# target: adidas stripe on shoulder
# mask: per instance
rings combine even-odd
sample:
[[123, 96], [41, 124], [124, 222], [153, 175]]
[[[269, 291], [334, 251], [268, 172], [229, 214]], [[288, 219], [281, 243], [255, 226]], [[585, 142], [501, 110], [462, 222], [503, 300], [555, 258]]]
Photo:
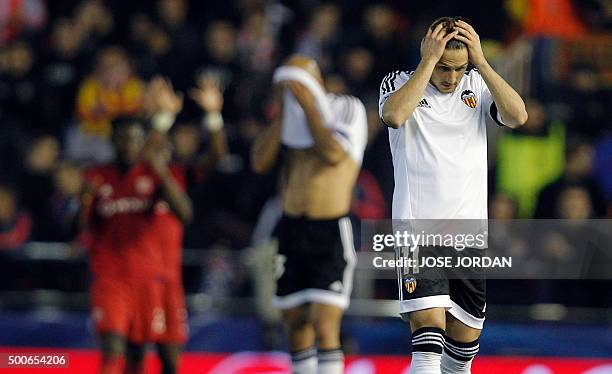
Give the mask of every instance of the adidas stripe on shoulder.
[[413, 71], [407, 72], [409, 71], [403, 71], [397, 70], [390, 73], [384, 77], [381, 83], [380, 90], [381, 95], [385, 95], [393, 92], [398, 88], [397, 83], [402, 74], [407, 74], [407, 79], [414, 73]]

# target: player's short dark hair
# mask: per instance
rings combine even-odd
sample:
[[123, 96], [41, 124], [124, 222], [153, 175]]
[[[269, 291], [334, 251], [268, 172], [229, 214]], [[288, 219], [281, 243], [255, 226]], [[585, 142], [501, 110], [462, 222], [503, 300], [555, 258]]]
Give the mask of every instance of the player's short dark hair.
[[[433, 31], [439, 24], [443, 24], [445, 36], [450, 33], [454, 32], [455, 23], [458, 21], [462, 21], [472, 25], [472, 23], [469, 19], [459, 16], [455, 16], [453, 17], [441, 17], [435, 20], [429, 28]], [[455, 38], [453, 38], [446, 44], [445, 49], [450, 49], [454, 50], [467, 48], [467, 45], [463, 42]]]

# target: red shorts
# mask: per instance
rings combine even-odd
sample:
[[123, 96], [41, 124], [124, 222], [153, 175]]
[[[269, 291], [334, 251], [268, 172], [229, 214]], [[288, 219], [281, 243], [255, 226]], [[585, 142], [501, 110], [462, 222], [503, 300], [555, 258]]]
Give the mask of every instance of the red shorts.
[[182, 344], [186, 343], [188, 335], [187, 312], [185, 304], [185, 297], [182, 283], [180, 279], [169, 280], [164, 283], [163, 294], [163, 304], [166, 321], [166, 331], [158, 337], [157, 341], [161, 343], [167, 343]]
[[129, 341], [138, 344], [157, 341], [158, 337], [166, 332], [166, 326], [165, 315], [162, 303], [163, 282], [159, 280], [144, 280], [126, 279], [122, 277], [115, 277], [104, 276], [95, 277], [91, 289], [92, 314], [96, 329], [98, 334], [112, 333], [124, 337]]

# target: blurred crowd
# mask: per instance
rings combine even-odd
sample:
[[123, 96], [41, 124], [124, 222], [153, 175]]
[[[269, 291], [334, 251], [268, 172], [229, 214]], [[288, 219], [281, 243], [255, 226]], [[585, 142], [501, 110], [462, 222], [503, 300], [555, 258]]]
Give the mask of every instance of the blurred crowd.
[[[527, 101], [529, 120], [524, 128], [513, 132], [501, 130], [493, 139], [490, 180], [491, 218], [559, 218], [574, 219], [612, 217], [612, 121], [606, 110], [611, 101], [610, 31], [612, 11], [609, 1], [533, 0], [506, 0], [479, 2], [472, 9], [456, 1], [373, 1], [263, 0], [208, 1], [168, 0], [145, 1], [89, 0], [0, 0], [0, 250], [15, 249], [30, 241], [71, 241], [70, 219], [77, 208], [83, 168], [113, 159], [109, 138], [112, 119], [142, 112], [144, 86], [155, 75], [167, 76], [178, 91], [187, 92], [204, 75], [214, 75], [224, 88], [225, 103], [223, 114], [231, 153], [208, 175], [199, 175], [187, 189], [195, 204], [195, 221], [187, 228], [185, 247], [241, 249], [248, 246], [262, 205], [276, 193], [276, 176], [255, 176], [249, 169], [249, 146], [267, 123], [272, 70], [290, 53], [301, 52], [320, 62], [328, 91], [356, 95], [367, 105], [369, 128], [369, 142], [355, 194], [352, 214], [358, 218], [388, 218], [393, 187], [393, 174], [386, 133], [378, 118], [378, 90], [382, 77], [392, 70], [413, 70], [419, 60], [419, 45], [423, 30], [438, 15], [464, 15], [472, 20], [492, 63], [506, 58], [512, 45], [527, 40], [533, 44], [531, 87]], [[188, 99], [170, 134], [177, 159], [191, 164], [208, 142], [206, 134], [200, 130], [201, 111]], [[574, 43], [584, 38], [596, 38], [595, 45], [607, 47], [607, 61], [583, 61], [564, 66], [559, 62], [560, 43]]]

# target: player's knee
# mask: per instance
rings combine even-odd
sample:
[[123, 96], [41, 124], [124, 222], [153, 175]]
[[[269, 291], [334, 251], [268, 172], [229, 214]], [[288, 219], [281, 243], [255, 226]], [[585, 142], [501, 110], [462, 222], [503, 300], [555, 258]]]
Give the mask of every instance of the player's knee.
[[412, 312], [409, 315], [410, 325], [413, 332], [424, 327], [435, 327], [444, 330], [446, 329], [446, 325], [445, 314], [444, 308], [433, 308], [429, 309]]
[[119, 335], [113, 334], [105, 334], [100, 337], [102, 353], [105, 358], [110, 358], [123, 356], [125, 353], [125, 339]]
[[466, 343], [472, 342], [480, 338], [481, 330], [470, 327], [461, 322], [449, 314], [447, 318], [446, 325], [446, 334], [457, 342]]

